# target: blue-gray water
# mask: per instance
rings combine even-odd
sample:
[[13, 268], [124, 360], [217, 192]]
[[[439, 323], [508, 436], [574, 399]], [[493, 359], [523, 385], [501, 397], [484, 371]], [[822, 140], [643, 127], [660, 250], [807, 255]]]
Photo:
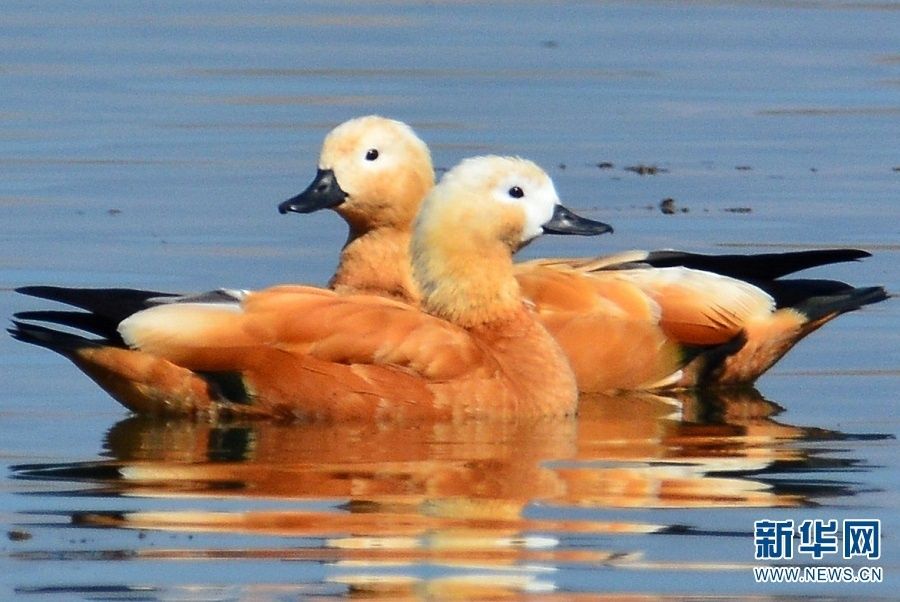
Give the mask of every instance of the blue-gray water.
[[[616, 234], [596, 240], [542, 240], [524, 255], [587, 255], [625, 249], [673, 247], [704, 252], [758, 252], [838, 246], [866, 247], [875, 257], [810, 273], [900, 291], [900, 7], [896, 2], [374, 3], [226, 2], [6, 3], [0, 22], [0, 317], [36, 306], [10, 289], [25, 284], [129, 286], [179, 291], [327, 280], [346, 230], [334, 214], [281, 217], [274, 206], [309, 183], [323, 134], [348, 117], [374, 112], [409, 121], [432, 147], [436, 165], [447, 168], [464, 156], [491, 152], [526, 155], [549, 169], [565, 202], [616, 227]], [[292, 600], [302, 596], [445, 597], [601, 596], [663, 599], [702, 595], [895, 597], [900, 547], [898, 456], [898, 422], [900, 310], [895, 299], [841, 318], [806, 340], [758, 383], [759, 394], [680, 400], [637, 398], [587, 400], [579, 420], [547, 423], [538, 430], [418, 429], [243, 425], [228, 428], [134, 420], [64, 359], [0, 337], [0, 598], [124, 600]], [[756, 519], [871, 518], [883, 521], [883, 585], [754, 584], [752, 521]], [[689, 212], [664, 216], [655, 206], [669, 196]], [[652, 177], [625, 170], [638, 164], [662, 168]], [[801, 559], [807, 565], [843, 565], [843, 561]]]

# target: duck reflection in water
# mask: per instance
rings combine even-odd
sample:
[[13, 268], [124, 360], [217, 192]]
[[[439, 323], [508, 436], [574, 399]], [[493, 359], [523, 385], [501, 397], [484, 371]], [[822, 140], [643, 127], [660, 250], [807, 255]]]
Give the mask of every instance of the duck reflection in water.
[[[141, 557], [177, 559], [227, 557], [306, 560], [368, 567], [422, 562], [495, 571], [536, 564], [584, 563], [606, 565], [630, 564], [643, 557], [645, 535], [674, 533], [663, 510], [697, 508], [786, 508], [814, 505], [833, 495], [853, 495], [849, 483], [805, 476], [820, 471], [839, 472], [854, 467], [854, 460], [831, 458], [807, 443], [846, 438], [838, 432], [787, 425], [773, 419], [782, 409], [752, 389], [700, 396], [664, 397], [647, 394], [582, 399], [578, 417], [509, 422], [425, 423], [419, 425], [238, 423], [217, 424], [132, 417], [112, 426], [106, 437], [107, 461], [16, 467], [18, 478], [87, 482], [81, 495], [144, 498], [151, 509], [123, 512], [77, 510], [71, 520], [79, 526], [173, 532], [214, 533], [303, 538], [303, 544], [220, 550], [164, 550], [147, 545], [134, 553]], [[493, 575], [483, 587], [534, 588], [533, 575], [507, 583]], [[158, 510], [152, 498], [187, 499], [172, 509]], [[440, 582], [455, 591], [477, 586], [478, 580]], [[342, 572], [340, 578], [357, 587], [374, 587]], [[405, 587], [404, 582], [381, 583], [376, 587]], [[633, 513], [632, 509], [653, 509], [657, 513]], [[589, 546], [571, 542], [596, 538]]]
[[693, 507], [788, 507], [811, 503], [809, 487], [794, 492], [789, 485], [767, 483], [766, 472], [808, 468], [810, 452], [795, 444], [804, 440], [841, 437], [837, 432], [786, 425], [773, 419], [782, 409], [752, 388], [713, 394], [681, 394], [678, 398], [646, 394], [583, 398], [578, 418], [406, 425], [240, 422], [213, 425], [199, 422], [131, 417], [111, 427], [105, 445], [113, 460], [96, 463], [20, 467], [19, 476], [33, 478], [66, 478], [89, 481], [99, 486], [95, 493], [146, 496], [207, 496], [339, 501], [340, 512], [325, 512], [310, 524], [298, 512], [182, 517], [128, 518], [143, 527], [181, 527], [274, 532], [297, 535], [326, 534], [358, 514], [400, 513], [407, 517], [401, 522], [393, 515], [387, 522], [388, 531], [413, 533], [436, 519], [522, 521], [528, 504], [586, 507], [682, 508]]

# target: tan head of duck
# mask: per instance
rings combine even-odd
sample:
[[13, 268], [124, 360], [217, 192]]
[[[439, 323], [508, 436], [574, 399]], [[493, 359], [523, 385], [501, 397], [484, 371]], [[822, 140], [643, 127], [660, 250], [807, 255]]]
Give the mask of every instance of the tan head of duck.
[[513, 157], [486, 156], [467, 159], [445, 174], [440, 184], [427, 196], [415, 221], [411, 245], [413, 276], [423, 296], [423, 306], [430, 312], [455, 322], [470, 325], [491, 321], [521, 306], [520, 292], [513, 271], [512, 254], [543, 233], [591, 235], [612, 231], [609, 225], [577, 216], [561, 205], [552, 180], [543, 170], [531, 161]]
[[428, 147], [406, 123], [372, 115], [349, 120], [334, 128], [325, 138], [320, 155], [316, 177], [304, 191], [279, 205], [279, 212], [309, 213], [323, 209], [333, 209], [347, 221], [351, 229], [351, 239], [370, 230], [389, 227], [406, 230], [413, 219], [422, 199], [433, 186], [434, 172]]

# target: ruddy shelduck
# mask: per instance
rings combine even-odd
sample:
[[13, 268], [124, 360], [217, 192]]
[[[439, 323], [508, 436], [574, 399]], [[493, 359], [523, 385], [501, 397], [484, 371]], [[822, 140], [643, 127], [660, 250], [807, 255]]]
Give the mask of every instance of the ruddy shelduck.
[[[820, 250], [756, 255], [701, 255], [674, 251], [628, 252], [608, 257], [536, 260], [517, 264], [513, 271], [524, 297], [533, 303], [541, 321], [559, 341], [570, 360], [582, 391], [594, 392], [667, 386], [720, 386], [752, 383], [802, 338], [840, 314], [887, 298], [882, 287], [855, 288], [840, 282], [821, 280], [784, 280], [779, 278], [806, 268], [867, 257], [868, 252], [851, 249]], [[278, 206], [281, 213], [333, 209], [347, 221], [351, 230], [330, 286], [341, 292], [364, 291], [416, 303], [420, 294], [412, 280], [407, 252], [413, 216], [435, 176], [428, 148], [408, 125], [376, 115], [347, 120], [325, 136], [316, 177], [306, 190]], [[676, 371], [691, 357], [695, 358], [680, 372]]]
[[[62, 353], [128, 408], [140, 413], [233, 415], [335, 420], [467, 419], [473, 417], [513, 418], [574, 414], [578, 396], [574, 375], [561, 349], [523, 301], [514, 272], [512, 253], [542, 233], [590, 235], [610, 231], [609, 225], [579, 217], [561, 206], [551, 179], [535, 164], [522, 159], [492, 156], [466, 160], [446, 174], [423, 202], [410, 237], [411, 273], [422, 299], [418, 306], [375, 295], [347, 294], [305, 286], [283, 286], [245, 294], [223, 292], [191, 299], [178, 298], [132, 313], [125, 307], [153, 305], [156, 292], [84, 290], [41, 287], [22, 288], [20, 292], [67, 302], [89, 312], [28, 312], [18, 315], [11, 332], [14, 337]], [[104, 340], [92, 340], [24, 322], [36, 319], [76, 326], [105, 335]]]

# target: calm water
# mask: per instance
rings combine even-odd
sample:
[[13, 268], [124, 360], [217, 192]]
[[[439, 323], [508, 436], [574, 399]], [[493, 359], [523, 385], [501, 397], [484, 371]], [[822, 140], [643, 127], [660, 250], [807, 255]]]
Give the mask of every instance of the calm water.
[[[411, 122], [432, 147], [437, 166], [448, 167], [464, 156], [489, 152], [522, 154], [548, 167], [566, 204], [616, 225], [616, 234], [600, 240], [540, 240], [525, 255], [588, 254], [635, 248], [674, 247], [706, 252], [765, 251], [847, 245], [875, 252], [866, 262], [811, 271], [813, 275], [900, 289], [900, 5], [890, 2], [535, 3], [520, 3], [291, 3], [285, 2], [7, 3], [0, 24], [0, 317], [36, 306], [9, 290], [23, 284], [141, 287], [181, 291], [327, 280], [346, 231], [334, 214], [278, 217], [274, 205], [307, 186], [324, 132], [350, 116], [376, 112]], [[293, 600], [303, 597], [607, 597], [611, 599], [681, 599], [694, 596], [894, 598], [899, 567], [900, 308], [895, 300], [840, 318], [799, 346], [751, 391], [725, 396], [586, 399], [578, 420], [518, 425], [431, 426], [412, 429], [235, 424], [224, 427], [133, 419], [65, 360], [0, 336], [0, 598], [119, 600]], [[754, 519], [881, 518], [884, 585], [754, 584], [752, 575]], [[689, 212], [665, 216], [654, 207], [667, 196]], [[661, 173], [642, 177], [625, 168], [656, 165]], [[800, 557], [800, 565], [844, 564]]]

